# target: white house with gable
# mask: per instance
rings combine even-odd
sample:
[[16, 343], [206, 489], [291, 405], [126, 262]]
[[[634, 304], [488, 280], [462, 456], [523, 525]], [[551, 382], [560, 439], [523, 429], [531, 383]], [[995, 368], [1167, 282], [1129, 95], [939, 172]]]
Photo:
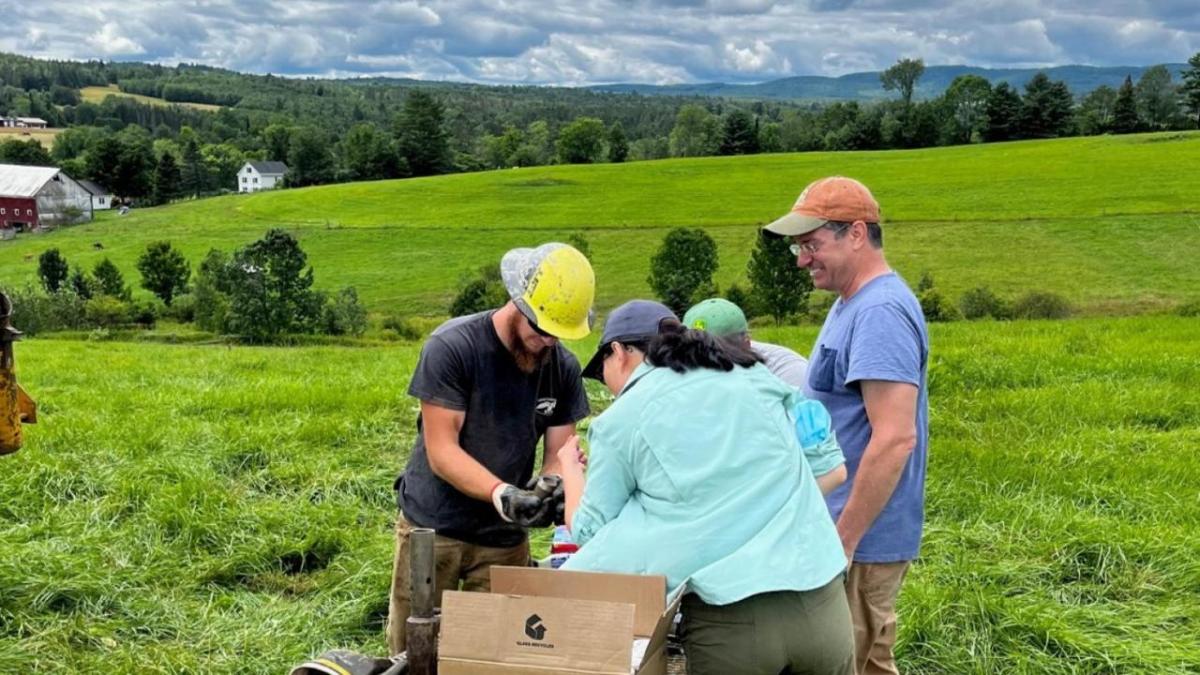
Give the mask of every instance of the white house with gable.
[[273, 161], [249, 161], [238, 171], [238, 192], [252, 192], [267, 189], [271, 189], [279, 185], [289, 169], [283, 162]]

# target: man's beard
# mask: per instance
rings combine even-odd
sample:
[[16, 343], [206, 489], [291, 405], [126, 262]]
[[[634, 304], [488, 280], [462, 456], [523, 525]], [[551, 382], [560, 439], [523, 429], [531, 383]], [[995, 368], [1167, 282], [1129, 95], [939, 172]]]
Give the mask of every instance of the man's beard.
[[535, 372], [550, 358], [551, 348], [545, 346], [538, 352], [530, 352], [520, 334], [520, 322], [525, 320], [522, 316], [514, 313], [510, 320], [509, 325], [512, 344], [509, 349], [510, 353], [521, 371], [528, 374]]

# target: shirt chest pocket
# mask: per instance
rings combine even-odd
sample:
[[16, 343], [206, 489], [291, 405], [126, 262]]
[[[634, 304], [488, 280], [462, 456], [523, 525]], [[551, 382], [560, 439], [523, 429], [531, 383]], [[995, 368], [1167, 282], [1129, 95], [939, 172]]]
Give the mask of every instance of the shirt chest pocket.
[[809, 368], [809, 385], [814, 391], [829, 392], [835, 388], [837, 363], [839, 354], [838, 350], [821, 345], [819, 349], [819, 354]]

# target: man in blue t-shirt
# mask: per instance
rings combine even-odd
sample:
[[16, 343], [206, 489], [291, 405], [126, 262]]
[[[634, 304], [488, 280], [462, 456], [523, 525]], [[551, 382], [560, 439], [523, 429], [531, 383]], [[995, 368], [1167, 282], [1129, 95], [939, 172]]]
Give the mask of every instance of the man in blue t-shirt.
[[830, 413], [837, 438], [845, 454], [849, 480], [826, 497], [850, 565], [847, 586], [856, 640], [856, 669], [859, 674], [898, 673], [892, 653], [896, 635], [895, 600], [908, 565], [918, 555], [923, 522], [928, 433], [927, 373], [929, 345], [924, 318], [918, 301], [902, 279], [891, 270], [883, 256], [879, 206], [866, 186], [846, 177], [831, 177], [812, 182], [802, 193], [791, 211], [763, 229], [771, 235], [791, 238], [798, 266], [809, 269], [814, 287], [838, 294], [811, 352], [805, 395], [823, 403]]

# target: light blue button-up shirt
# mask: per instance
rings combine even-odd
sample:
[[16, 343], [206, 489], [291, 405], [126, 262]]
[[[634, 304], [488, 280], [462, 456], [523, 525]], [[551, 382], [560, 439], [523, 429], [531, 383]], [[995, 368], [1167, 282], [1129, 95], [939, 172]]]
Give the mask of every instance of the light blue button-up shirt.
[[[617, 400], [589, 428], [589, 470], [581, 502], [572, 520], [572, 536], [582, 548], [563, 565], [566, 569], [666, 575], [671, 593], [684, 582], [708, 604], [726, 605], [763, 592], [816, 589], [826, 584], [846, 568], [842, 546], [814, 477], [843, 461], [824, 409], [779, 380], [760, 364], [727, 372], [699, 368], [683, 374], [643, 364], [636, 369]], [[797, 437], [811, 443], [807, 460]]]

